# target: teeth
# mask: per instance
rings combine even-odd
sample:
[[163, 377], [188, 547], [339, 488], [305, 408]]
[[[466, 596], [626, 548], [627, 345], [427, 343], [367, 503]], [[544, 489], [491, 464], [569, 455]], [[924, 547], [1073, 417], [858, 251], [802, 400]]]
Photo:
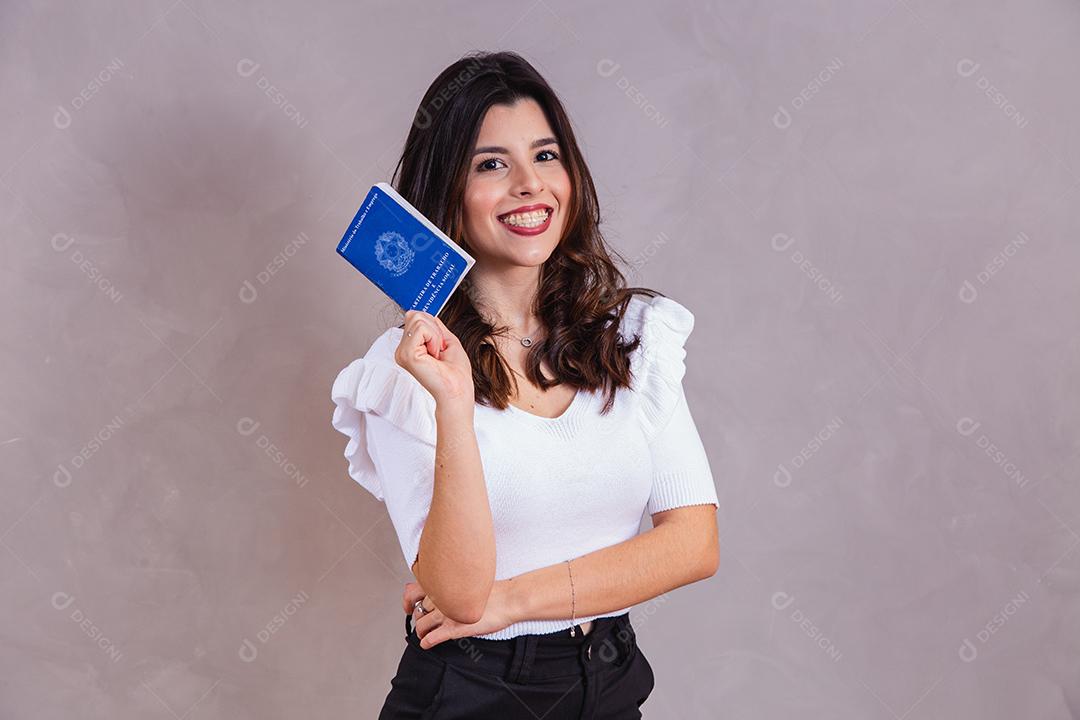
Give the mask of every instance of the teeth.
[[541, 210], [532, 212], [515, 214], [503, 217], [501, 221], [509, 225], [521, 227], [538, 227], [544, 223], [547, 219], [550, 211], [546, 210]]

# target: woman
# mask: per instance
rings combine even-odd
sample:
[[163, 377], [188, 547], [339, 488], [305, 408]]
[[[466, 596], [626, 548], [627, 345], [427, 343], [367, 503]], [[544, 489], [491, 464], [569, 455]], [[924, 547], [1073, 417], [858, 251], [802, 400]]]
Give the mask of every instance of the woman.
[[[683, 391], [685, 348], [695, 317], [679, 303], [647, 288], [626, 288], [601, 235], [597, 196], [565, 111], [553, 90], [529, 63], [513, 52], [472, 54], [446, 68], [428, 89], [407, 139], [393, 184], [400, 193], [478, 260], [438, 318], [414, 310], [376, 339], [366, 354], [343, 369], [333, 385], [334, 427], [346, 434], [350, 475], [386, 504], [403, 552], [418, 582], [405, 585], [406, 646], [379, 718], [638, 718], [655, 681], [629, 620], [629, 607], [714, 574], [718, 566], [717, 497], [709, 465]], [[651, 513], [654, 529], [638, 534], [643, 511]]]

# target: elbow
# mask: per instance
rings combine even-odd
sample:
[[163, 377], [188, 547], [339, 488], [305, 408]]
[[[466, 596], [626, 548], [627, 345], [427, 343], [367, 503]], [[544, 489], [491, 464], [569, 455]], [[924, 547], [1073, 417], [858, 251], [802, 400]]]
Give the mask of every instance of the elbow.
[[460, 568], [449, 571], [446, 567], [440, 568], [441, 572], [431, 573], [417, 560], [413, 567], [414, 575], [427, 594], [432, 597], [436, 607], [449, 619], [462, 624], [475, 624], [483, 618], [494, 583], [494, 566], [477, 573], [470, 568]]
[[720, 556], [719, 533], [714, 514], [712, 515], [708, 524], [708, 532], [704, 534], [704, 539], [700, 556], [700, 579], [707, 579], [714, 576], [718, 572]]
[[480, 622], [486, 610], [487, 598], [463, 598], [457, 598], [440, 609], [445, 616], [458, 623], [468, 625]]
[[464, 625], [471, 625], [480, 622], [483, 616], [482, 610], [481, 612], [468, 612], [452, 615], [448, 612], [444, 612], [445, 616], [458, 623]]
[[701, 559], [698, 565], [698, 575], [697, 579], [702, 580], [712, 577], [718, 572], [719, 562], [719, 546], [718, 542], [709, 542], [703, 551]]
[[448, 618], [458, 623], [467, 625], [477, 623], [483, 618], [494, 581], [493, 576], [489, 583], [462, 581], [461, 576], [430, 578], [430, 585], [424, 583], [424, 579], [420, 579], [421, 584], [433, 598], [436, 607]]

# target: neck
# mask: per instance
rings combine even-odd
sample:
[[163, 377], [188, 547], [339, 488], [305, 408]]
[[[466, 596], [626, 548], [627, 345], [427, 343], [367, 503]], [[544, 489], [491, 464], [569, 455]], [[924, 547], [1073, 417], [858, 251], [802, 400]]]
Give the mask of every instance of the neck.
[[479, 312], [491, 322], [502, 325], [507, 325], [518, 332], [529, 332], [535, 330], [538, 323], [534, 305], [539, 285], [540, 267], [513, 266], [502, 269], [483, 267], [478, 263], [469, 274], [472, 288], [470, 295]]

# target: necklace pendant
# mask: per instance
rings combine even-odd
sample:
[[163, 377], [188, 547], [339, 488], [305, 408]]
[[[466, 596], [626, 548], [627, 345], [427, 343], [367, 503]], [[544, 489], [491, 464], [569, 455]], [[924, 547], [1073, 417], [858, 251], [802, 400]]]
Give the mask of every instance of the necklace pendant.
[[533, 344], [533, 340], [529, 337], [522, 337], [520, 341], [524, 347], [529, 347]]

